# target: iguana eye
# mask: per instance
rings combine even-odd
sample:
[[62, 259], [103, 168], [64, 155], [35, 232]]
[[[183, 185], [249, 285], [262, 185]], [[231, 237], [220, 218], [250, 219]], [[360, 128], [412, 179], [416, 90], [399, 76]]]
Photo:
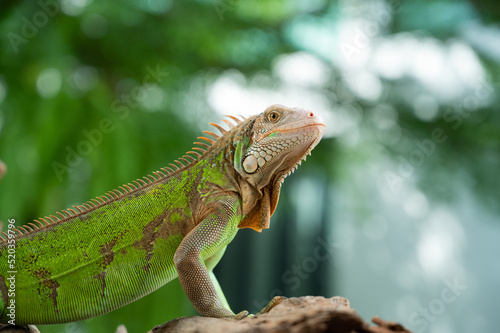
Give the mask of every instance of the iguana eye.
[[269, 122], [274, 123], [278, 121], [280, 115], [279, 114], [277, 111], [273, 111], [268, 114], [268, 118]]

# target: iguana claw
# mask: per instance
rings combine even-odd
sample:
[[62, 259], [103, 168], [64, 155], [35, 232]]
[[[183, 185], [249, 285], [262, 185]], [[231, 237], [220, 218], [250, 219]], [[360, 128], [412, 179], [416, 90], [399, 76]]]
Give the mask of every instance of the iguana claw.
[[251, 316], [251, 315], [248, 311], [244, 310], [234, 316], [235, 321], [236, 320], [240, 320], [249, 316]]
[[288, 299], [287, 297], [281, 296], [275, 296], [268, 304], [267, 306], [263, 308], [260, 312], [257, 313], [257, 315], [266, 313], [270, 311], [273, 308]]
[[[268, 305], [261, 310], [261, 311], [256, 314], [257, 315], [263, 314], [268, 312], [273, 308], [288, 299], [287, 297], [281, 296], [275, 296], [268, 304]], [[234, 319], [239, 320], [240, 320], [244, 318], [255, 316], [247, 311], [245, 310], [234, 316]]]

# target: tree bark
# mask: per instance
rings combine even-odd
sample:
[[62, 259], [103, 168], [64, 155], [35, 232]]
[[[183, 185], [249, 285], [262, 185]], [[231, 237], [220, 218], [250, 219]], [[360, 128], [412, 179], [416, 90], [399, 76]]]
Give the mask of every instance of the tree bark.
[[325, 298], [321, 297], [306, 296], [297, 298], [291, 298], [277, 306], [268, 313], [245, 318], [241, 320], [211, 318], [205, 317], [187, 317], [175, 319], [154, 328], [148, 333], [222, 332], [227, 333], [236, 332], [240, 333], [247, 332], [314, 332], [355, 333], [388, 333], [393, 332], [412, 333], [401, 325], [393, 322], [388, 322], [376, 317], [371, 320], [376, 326], [371, 325], [363, 321], [350, 306], [348, 300], [342, 297]]

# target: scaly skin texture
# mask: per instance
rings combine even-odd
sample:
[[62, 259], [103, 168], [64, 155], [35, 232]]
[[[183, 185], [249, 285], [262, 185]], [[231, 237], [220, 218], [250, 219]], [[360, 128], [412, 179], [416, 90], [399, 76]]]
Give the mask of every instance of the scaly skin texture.
[[[238, 125], [226, 122], [232, 128], [227, 131], [216, 125], [224, 135], [220, 137], [208, 131], [217, 141], [205, 138], [211, 145], [197, 143], [206, 149], [194, 148], [203, 153], [189, 152], [197, 157], [185, 156], [180, 167], [156, 172], [154, 176], [128, 184], [104, 196], [51, 217], [41, 218], [29, 227], [21, 227], [14, 233], [5, 234], [0, 241], [0, 322], [5, 323], [11, 319], [7, 306], [15, 300], [15, 324], [50, 324], [76, 321], [101, 315], [141, 298], [177, 277], [189, 299], [202, 316], [241, 318], [249, 314], [245, 310], [236, 315], [231, 311], [212, 271], [239, 228], [251, 228], [258, 231], [269, 227], [269, 220], [277, 205], [281, 185], [285, 177], [290, 174], [320, 140], [325, 129], [320, 116], [309, 111], [272, 105], [261, 114], [242, 121], [230, 116]], [[8, 249], [15, 240], [15, 297], [8, 296], [11, 285]], [[263, 311], [268, 310], [280, 302], [279, 298], [272, 301]]]

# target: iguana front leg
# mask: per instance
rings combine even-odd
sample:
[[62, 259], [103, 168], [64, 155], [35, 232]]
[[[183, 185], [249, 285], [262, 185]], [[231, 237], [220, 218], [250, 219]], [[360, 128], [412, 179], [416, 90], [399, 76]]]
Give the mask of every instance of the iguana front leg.
[[237, 196], [228, 195], [217, 200], [219, 202], [214, 210], [185, 237], [179, 246], [174, 256], [174, 261], [181, 285], [194, 307], [202, 316], [217, 317], [229, 317], [242, 318], [248, 315], [248, 311], [243, 311], [236, 315], [228, 308], [225, 299], [213, 273], [209, 272], [205, 263], [207, 261], [210, 271], [218, 261], [225, 247], [234, 237], [237, 231], [237, 225], [241, 219], [241, 202]]

